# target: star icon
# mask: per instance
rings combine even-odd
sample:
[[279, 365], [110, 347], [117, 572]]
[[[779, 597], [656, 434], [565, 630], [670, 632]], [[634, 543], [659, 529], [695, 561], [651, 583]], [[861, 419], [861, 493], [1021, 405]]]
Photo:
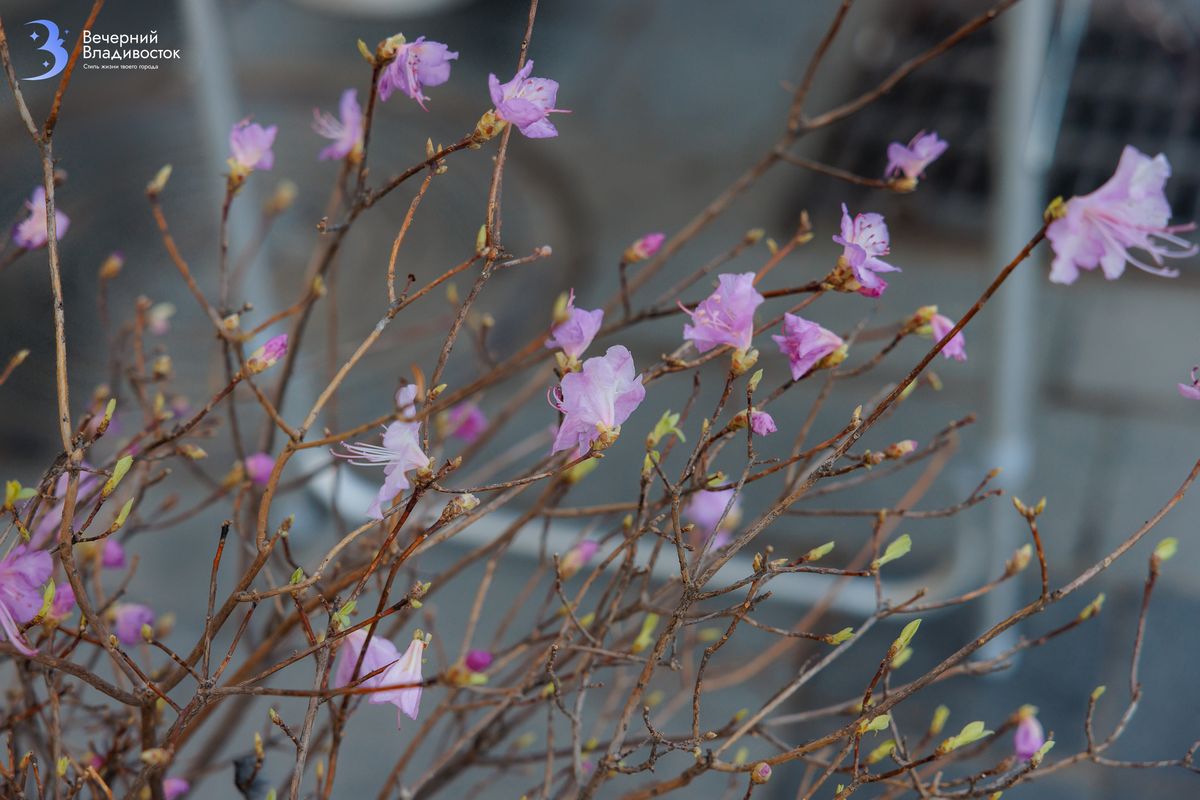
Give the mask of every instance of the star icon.
[[36, 31], [32, 33], [30, 38], [35, 41], [36, 41], [38, 37], [38, 33]]
[[43, 66], [48, 68], [50, 65], [48, 61], [44, 61], [43, 64]]

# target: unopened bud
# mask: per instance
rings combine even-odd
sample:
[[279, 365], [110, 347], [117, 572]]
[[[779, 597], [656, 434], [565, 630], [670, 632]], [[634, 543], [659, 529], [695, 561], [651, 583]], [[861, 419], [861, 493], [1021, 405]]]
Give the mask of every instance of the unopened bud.
[[164, 189], [172, 173], [172, 166], [169, 164], [164, 166], [158, 171], [153, 179], [146, 187], [146, 195], [152, 198], [156, 198]]

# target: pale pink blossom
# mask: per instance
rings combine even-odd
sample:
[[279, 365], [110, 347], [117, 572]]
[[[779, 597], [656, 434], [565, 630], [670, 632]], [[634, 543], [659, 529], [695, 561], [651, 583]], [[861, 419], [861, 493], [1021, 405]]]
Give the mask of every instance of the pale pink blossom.
[[352, 154], [360, 155], [363, 144], [363, 121], [362, 110], [357, 99], [357, 90], [347, 88], [341, 95], [339, 106], [339, 117], [335, 118], [330, 114], [314, 110], [313, 130], [322, 137], [333, 140], [331, 144], [322, 149], [318, 155], [319, 160], [333, 160], [342, 159]]
[[141, 631], [144, 625], [153, 625], [155, 620], [155, 614], [153, 610], [145, 605], [130, 603], [121, 603], [114, 606], [109, 613], [112, 619], [114, 627], [114, 632], [120, 642], [128, 646], [136, 645], [144, 641]]
[[782, 335], [772, 335], [781, 352], [788, 358], [793, 380], [798, 380], [814, 368], [816, 364], [843, 345], [844, 341], [837, 335], [816, 323], [790, 313], [786, 313], [783, 320]]
[[1180, 394], [1185, 398], [1195, 400], [1200, 400], [1200, 377], [1197, 376], [1200, 371], [1200, 367], [1193, 367], [1191, 374], [1192, 379], [1190, 384], [1180, 383], [1178, 387]]
[[[694, 524], [698, 539], [702, 542], [711, 539], [711, 547], [718, 548], [729, 542], [730, 534], [737, 526], [741, 518], [741, 498], [735, 496], [735, 490], [730, 488], [716, 491], [703, 490], [695, 493], [684, 511], [684, 519]], [[729, 503], [733, 499], [732, 507]]]
[[897, 272], [901, 270], [881, 260], [890, 252], [889, 232], [882, 215], [875, 213], [858, 214], [851, 218], [847, 206], [842, 203], [841, 235], [833, 237], [833, 241], [844, 246], [842, 258], [851, 270], [860, 287], [857, 291], [863, 296], [879, 297], [887, 287], [887, 283], [876, 273], [887, 272]]
[[642, 376], [636, 375], [631, 353], [624, 346], [616, 345], [608, 349], [604, 356], [590, 358], [583, 363], [580, 371], [564, 374], [559, 387], [552, 390], [549, 396], [550, 404], [564, 415], [553, 444], [552, 452], [556, 453], [574, 447], [578, 456], [584, 456], [598, 440], [607, 445], [619, 431], [621, 425], [644, 399], [645, 389], [642, 384]]
[[[1195, 228], [1194, 224], [1168, 226], [1172, 212], [1164, 192], [1165, 183], [1170, 174], [1170, 166], [1164, 154], [1151, 158], [1131, 146], [1126, 146], [1114, 175], [1100, 188], [1088, 195], [1073, 197], [1065, 203], [1064, 213], [1047, 227], [1046, 232], [1055, 254], [1050, 273], [1051, 282], [1070, 284], [1078, 278], [1080, 270], [1092, 270], [1099, 266], [1109, 280], [1121, 277], [1127, 262], [1147, 272], [1166, 277], [1175, 277], [1179, 271], [1162, 266], [1165, 258], [1187, 258], [1197, 253], [1198, 247], [1175, 234]], [[1154, 263], [1150, 264], [1130, 253], [1135, 249], [1145, 252]]]
[[[359, 629], [348, 634], [339, 648], [333, 686], [337, 688], [353, 685], [376, 690], [388, 686], [401, 687], [371, 692], [366, 696], [371, 704], [392, 703], [397, 709], [397, 728], [402, 724], [401, 713], [415, 720], [418, 715], [423, 683], [422, 660], [426, 644], [424, 637], [414, 637], [405, 653], [401, 656], [392, 641], [374, 635], [368, 643], [366, 629]], [[361, 665], [357, 669], [361, 653]]]
[[[30, 216], [16, 224], [13, 230], [12, 239], [19, 246], [26, 249], [35, 249], [45, 246], [48, 242], [49, 236], [46, 206], [46, 193], [44, 187], [38, 186], [33, 192], [30, 200], [25, 203]], [[70, 221], [66, 214], [56, 208], [55, 215], [56, 240], [61, 240], [67, 231]]]
[[560, 349], [571, 358], [578, 359], [590, 345], [603, 323], [604, 313], [603, 309], [587, 310], [574, 307], [575, 298], [573, 288], [569, 294], [563, 320], [554, 326], [550, 336], [545, 343], [546, 348]]
[[[368, 516], [374, 519], [383, 519], [383, 509], [391, 506], [396, 495], [412, 487], [407, 474], [413, 470], [424, 469], [431, 461], [421, 448], [420, 435], [420, 421], [400, 421], [391, 422], [384, 430], [382, 446], [363, 443], [342, 444], [346, 452], [333, 455], [345, 458], [352, 464], [366, 466], [380, 466], [384, 468], [385, 479], [376, 497], [367, 510]], [[414, 403], [417, 387], [411, 384], [400, 389], [396, 396], [396, 402], [402, 416], [413, 417], [416, 411]]]
[[898, 142], [889, 143], [887, 151], [889, 161], [884, 177], [890, 177], [902, 174], [908, 179], [915, 180], [922, 176], [927, 166], [942, 155], [948, 147], [948, 143], [938, 137], [937, 133], [920, 131], [906, 146]]
[[272, 148], [277, 132], [277, 126], [264, 127], [256, 123], [251, 123], [247, 120], [241, 120], [231, 128], [229, 139], [231, 157], [230, 164], [236, 171], [247, 172], [257, 169], [268, 170], [273, 169], [274, 155]]
[[559, 86], [558, 82], [550, 79], [531, 77], [534, 62], [530, 59], [509, 82], [501, 84], [495, 74], [489, 75], [489, 86], [491, 98], [495, 108], [497, 117], [514, 125], [527, 138], [549, 138], [558, 136], [558, 131], [548, 118], [550, 113], [569, 113], [554, 107]]
[[3, 638], [7, 639], [18, 651], [26, 655], [32, 655], [37, 652], [28, 644], [17, 627], [32, 620], [39, 612], [43, 603], [41, 587], [50, 577], [53, 567], [51, 556], [47, 551], [31, 549], [25, 545], [16, 545], [0, 562], [0, 628]]
[[[967, 360], [964, 335], [960, 330], [947, 344], [941, 351], [942, 355], [948, 359], [963, 361]], [[934, 340], [939, 341], [949, 333], [955, 325], [954, 321], [940, 314], [934, 314], [930, 320], [930, 324]]]
[[394, 91], [398, 91], [417, 101], [423, 109], [428, 98], [423, 92], [423, 87], [442, 85], [450, 79], [451, 61], [458, 58], [459, 52], [449, 51], [446, 44], [427, 40], [422, 36], [411, 42], [398, 45], [395, 57], [384, 69], [379, 81], [378, 90], [380, 99], [386, 101]]
[[1014, 735], [1014, 750], [1019, 759], [1028, 761], [1039, 751], [1046, 741], [1042, 726], [1033, 713], [1025, 713], [1021, 717]]
[[691, 324], [685, 324], [683, 336], [694, 344], [698, 351], [702, 353], [721, 345], [727, 345], [740, 350], [748, 350], [751, 346], [754, 329], [754, 315], [756, 308], [764, 302], [764, 298], [754, 287], [755, 272], [738, 274], [722, 274], [718, 276], [718, 287], [710, 296], [696, 306], [694, 310], [683, 309], [691, 318]]

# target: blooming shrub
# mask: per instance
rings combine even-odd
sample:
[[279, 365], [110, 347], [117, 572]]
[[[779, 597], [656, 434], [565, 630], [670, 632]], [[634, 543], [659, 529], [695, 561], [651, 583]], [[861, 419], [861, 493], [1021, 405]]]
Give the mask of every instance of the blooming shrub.
[[[476, 302], [495, 274], [552, 258], [550, 246], [524, 249], [501, 238], [500, 198], [508, 152], [572, 133], [575, 117], [556, 117], [559, 83], [531, 74], [535, 2], [511, 80], [477, 87], [481, 115], [466, 135], [406, 168], [372, 161], [373, 109], [397, 92], [436, 114], [427, 90], [447, 83], [460, 53], [439, 42], [388, 35], [373, 49], [360, 42], [363, 82], [342, 92], [336, 116], [315, 111], [312, 132], [242, 119], [231, 128], [214, 298], [204, 292], [174, 238], [162, 199], [173, 191], [166, 166], [145, 190], [166, 254], [204, 316], [227, 372], [224, 385], [209, 397], [180, 398], [171, 358], [129, 357], [131, 388], [103, 386], [85, 406], [72, 385], [58, 241], [68, 234], [73, 194], [58, 191], [52, 142], [73, 70], [63, 72], [48, 119], [37, 124], [9, 68], [14, 103], [41, 155], [44, 183], [30, 192], [0, 262], [37, 261], [49, 266], [55, 309], [58, 456], [39, 474], [8, 481], [0, 578], [0, 650], [14, 677], [3, 724], [10, 745], [0, 763], [5, 796], [177, 798], [207, 783], [218, 796], [337, 797], [347, 738], [375, 704], [395, 705], [394, 764], [359, 763], [389, 796], [428, 797], [468, 775], [515, 774], [542, 797], [718, 796], [728, 784], [749, 799], [765, 783], [793, 780], [801, 796], [989, 797], [1074, 764], [1196, 769], [1193, 750], [1139, 763], [1110, 757], [1143, 692], [1136, 675], [1152, 588], [1178, 544], [1169, 538], [1153, 549], [1132, 651], [1131, 696], [1114, 729], [1094, 731], [1101, 686], [1076, 720], [1041, 721], [1030, 705], [947, 732], [944, 707], [920, 731], [894, 712], [950, 675], [980, 675], [1090, 622], [1103, 603], [1078, 599], [1114, 560], [1132, 552], [1200, 475], [1200, 461], [1162, 508], [1107, 556], [1077, 576], [1061, 575], [1037, 525], [1044, 506], [1012, 501], [1031, 541], [993, 570], [999, 577], [959, 597], [890, 596], [892, 570], [920, 543], [893, 530], [910, 508], [850, 509], [875, 520], [869, 543], [852, 553], [836, 540], [802, 552], [765, 546], [759, 535], [820, 492], [843, 491], [946, 450], [956, 422], [929, 442], [883, 438], [882, 423], [926, 384], [933, 359], [967, 360], [967, 327], [1016, 269], [1038, 269], [1030, 256], [1045, 244], [1054, 252], [1047, 283], [1074, 283], [1082, 269], [1121, 278], [1126, 264], [1169, 278], [1165, 262], [1198, 252], [1166, 202], [1167, 160], [1127, 146], [1111, 180], [1089, 195], [1050, 202], [1042, 225], [957, 320], [932, 306], [895, 311], [880, 298], [908, 274], [891, 264], [888, 226], [880, 213], [842, 208], [840, 231], [814, 232], [808, 220], [762, 254], [762, 233], [746, 237], [748, 269], [697, 269], [675, 297], [651, 302], [642, 289], [749, 184], [739, 182], [674, 235], [630, 231], [631, 245], [613, 258], [621, 290], [607, 301], [566, 290], [538, 335], [456, 386], [442, 380]], [[298, 299], [254, 298], [254, 306], [285, 309], [261, 321], [234, 302], [225, 229], [257, 172], [289, 169], [274, 144], [307, 136], [315, 159], [340, 161], [352, 185], [317, 231], [316, 258]], [[361, 298], [365, 309], [386, 288], [376, 327], [349, 351], [304, 414], [282, 410], [310, 342], [309, 311], [322, 301], [340, 243], [362, 215], [422, 177], [386, 268]], [[374, 378], [387, 413], [333, 425], [328, 405], [404, 311], [459, 274], [474, 282], [446, 329], [438, 361]], [[463, 243], [462, 261], [396, 287], [395, 256], [431, 182], [444, 180], [450, 161], [491, 174], [487, 206], [477, 241]], [[896, 675], [937, 621], [920, 615], [973, 602], [1015, 578], [1035, 563], [1041, 590], [913, 679]], [[135, 568], [139, 537], [180, 535], [197, 512], [217, 508], [230, 520], [203, 540], [212, 550], [211, 581], [148, 598]], [[876, 584], [877, 606], [857, 626], [831, 630], [822, 604], [787, 629], [760, 621], [774, 586], [821, 575]], [[314, 461], [339, 480], [372, 480], [379, 490], [350, 520], [331, 520], [316, 533], [323, 556], [297, 558], [290, 540]], [[796, 161], [843, 180], [920, 200], [919, 184], [939, 180], [937, 160], [952, 144], [924, 131], [879, 153], [882, 179]], [[786, 128], [756, 172], [793, 160], [789, 151], [804, 134], [836, 124], [901, 80], [926, 59], [908, 61], [872, 91], [812, 118], [805, 105], [823, 46], [794, 92]], [[477, 455], [528, 397], [504, 400], [486, 391], [515, 376], [548, 396], [538, 448], [483, 466]], [[893, 357], [901, 340], [925, 336], [933, 344], [901, 380], [841, 409], [831, 389]], [[214, 439], [238, 454], [207, 496], [188, 497], [182, 513], [161, 502], [166, 465], [208, 468]], [[886, 314], [885, 346], [875, 349], [857, 327], [809, 320], [834, 293]], [[847, 653], [868, 653], [872, 665], [853, 698], [798, 696], [820, 672], [844, 667]], [[542, 551], [533, 568], [511, 552], [526, 525], [556, 528], [566, 518], [583, 524], [569, 546]], [[586, 506], [573, 493], [602, 458], [621, 464], [623, 493]], [[143, 335], [166, 336], [174, 306], [144, 303], [117, 348], [142, 348]], [[638, 325], [667, 316], [680, 321], [679, 347], [657, 356], [635, 350]], [[1072, 621], [971, 661], [1008, 629], [1067, 606]], [[268, 725], [244, 758], [213, 757], [242, 719], [265, 708]], [[825, 731], [786, 741], [775, 733], [786, 704], [798, 699]], [[731, 682], [755, 694], [758, 705], [728, 717], [712, 710]], [[1085, 751], [1053, 754], [1053, 727], [1086, 722]], [[929, 514], [949, 517], [1000, 496], [990, 472], [961, 504]], [[783, 394], [812, 392], [808, 420], [770, 410]], [[833, 264], [798, 257], [819, 232], [842, 248]], [[450, 624], [430, 611], [448, 595], [472, 608], [466, 626]], [[203, 607], [203, 629], [190, 640], [170, 625], [173, 612]], [[477, 550], [450, 552], [455, 537], [475, 526], [494, 532]], [[768, 335], [788, 364], [772, 375], [757, 362]], [[528, 580], [521, 595], [497, 597], [498, 569]], [[757, 451], [765, 437], [791, 440], [790, 456], [766, 459]], [[928, 52], [932, 58], [996, 15], [991, 10]], [[21, 379], [19, 352], [0, 374], [0, 385]], [[770, 485], [775, 501], [750, 501], [747, 484]], [[104, 281], [118, 278], [123, 260], [117, 253], [100, 268]], [[251, 416], [267, 430], [262, 444], [244, 438]], [[1200, 400], [1196, 370], [1178, 393]], [[414, 758], [426, 741], [439, 743], [432, 761]], [[640, 408], [660, 420], [648, 430], [632, 415]], [[712, 404], [700, 399], [700, 385], [720, 387]], [[240, 427], [221, 417], [240, 401]], [[435, 549], [451, 566], [428, 567]], [[469, 480], [474, 467], [492, 482]]]

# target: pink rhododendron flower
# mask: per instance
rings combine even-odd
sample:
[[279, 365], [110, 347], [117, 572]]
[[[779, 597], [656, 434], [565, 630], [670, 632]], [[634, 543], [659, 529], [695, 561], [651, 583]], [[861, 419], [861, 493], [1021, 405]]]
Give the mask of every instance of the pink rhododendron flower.
[[[375, 499], [367, 510], [368, 516], [374, 519], [383, 519], [383, 508], [390, 507], [395, 496], [411, 487], [407, 474], [411, 470], [426, 468], [431, 461], [421, 448], [419, 431], [420, 421], [397, 421], [389, 424], [384, 430], [382, 446], [363, 443], [343, 444], [346, 452], [333, 454], [347, 459], [352, 464], [367, 466], [383, 466], [385, 479]], [[396, 402], [403, 416], [410, 417], [416, 414], [414, 401], [417, 389], [416, 385], [410, 384], [399, 390], [396, 396]]]
[[[34, 190], [30, 200], [24, 203], [31, 216], [16, 224], [12, 233], [12, 239], [19, 246], [26, 249], [36, 249], [47, 245], [49, 236], [46, 206], [46, 195], [44, 187], [38, 186]], [[70, 221], [66, 214], [56, 208], [55, 215], [56, 239], [61, 240], [67, 231]]]
[[259, 452], [246, 457], [244, 466], [247, 477], [256, 485], [263, 486], [267, 485], [275, 465], [275, 459], [267, 453]]
[[71, 613], [76, 603], [74, 592], [69, 583], [64, 583], [61, 585], [56, 585], [54, 599], [51, 606], [50, 615], [57, 619], [61, 619]]
[[651, 258], [659, 251], [665, 240], [665, 234], [658, 232], [646, 234], [635, 241], [624, 252], [623, 259], [628, 265]]
[[501, 85], [495, 73], [489, 75], [490, 94], [498, 117], [516, 126], [523, 135], [529, 138], [549, 138], [558, 136], [558, 131], [548, 118], [549, 113], [568, 113], [554, 107], [559, 84], [552, 79], [530, 77], [534, 62], [530, 59], [509, 82]]
[[712, 539], [712, 547], [719, 548], [728, 543], [730, 532], [737, 527], [741, 517], [741, 499], [737, 496], [726, 515], [726, 509], [735, 492], [733, 488], [716, 491], [700, 491], [695, 493], [684, 512], [684, 518], [689, 522], [693, 523], [701, 541]]
[[[57, 477], [54, 486], [54, 500], [42, 500], [41, 510], [31, 533], [30, 547], [34, 549], [44, 548], [49, 541], [57, 539], [62, 520], [62, 506], [68, 486], [69, 475], [64, 472]], [[94, 496], [104, 482], [91, 471], [92, 467], [86, 461], [81, 463], [77, 491], [77, 504]]]
[[778, 431], [772, 416], [766, 412], [755, 410], [750, 411], [750, 426], [755, 435], [765, 436]]
[[[961, 361], [967, 360], [964, 335], [960, 330], [947, 344], [941, 352], [946, 358]], [[930, 321], [933, 337], [937, 342], [944, 337], [954, 328], [954, 321], [940, 314], [934, 314]]]
[[446, 429], [448, 434], [468, 444], [475, 442], [487, 429], [488, 425], [487, 417], [477, 404], [470, 402], [466, 402], [455, 406], [446, 413]]
[[126, 557], [124, 547], [112, 535], [105, 539], [101, 554], [101, 565], [106, 568], [123, 568], [126, 564]]
[[241, 120], [231, 128], [229, 140], [231, 156], [229, 160], [232, 169], [245, 173], [256, 169], [269, 170], [273, 168], [274, 156], [272, 148], [277, 132], [277, 126], [264, 127], [256, 123], [251, 123], [247, 120]]
[[449, 51], [446, 44], [427, 40], [422, 36], [412, 42], [399, 45], [395, 58], [385, 68], [379, 80], [378, 90], [380, 99], [386, 101], [394, 91], [399, 91], [415, 100], [425, 109], [424, 101], [430, 99], [423, 94], [423, 87], [441, 85], [449, 80], [451, 68], [450, 61], [457, 59], [460, 53]]
[[41, 609], [43, 602], [41, 587], [50, 577], [53, 567], [51, 556], [47, 551], [30, 549], [25, 545], [17, 545], [0, 562], [0, 626], [6, 639], [20, 652], [26, 655], [33, 655], [37, 651], [28, 645], [18, 629], [18, 625], [26, 623], [33, 619]]
[[1200, 400], [1200, 377], [1197, 376], [1200, 371], [1200, 367], [1193, 367], [1191, 374], [1192, 380], [1190, 384], [1179, 383], [1178, 388], [1180, 393], [1184, 398], [1196, 400]]
[[1021, 717], [1014, 735], [1014, 749], [1018, 758], [1026, 761], [1032, 758], [1045, 743], [1045, 736], [1041, 725], [1033, 713], [1025, 713]]
[[888, 230], [882, 215], [875, 213], [858, 214], [852, 219], [844, 202], [842, 208], [841, 235], [833, 237], [833, 241], [844, 246], [842, 258], [851, 270], [860, 286], [857, 292], [868, 297], [879, 297], [887, 287], [887, 283], [876, 274], [882, 272], [896, 272], [900, 269], [881, 260], [881, 256], [887, 255], [890, 251]]
[[564, 319], [553, 327], [551, 335], [545, 342], [546, 347], [552, 349], [560, 349], [569, 357], [577, 359], [587, 350], [603, 323], [604, 311], [600, 309], [590, 311], [574, 307], [574, 293], [573, 288], [569, 294]]
[[683, 309], [691, 318], [692, 324], [684, 325], [684, 338], [692, 341], [699, 352], [704, 352], [721, 345], [728, 345], [740, 350], [750, 349], [754, 328], [754, 311], [765, 300], [754, 286], [754, 272], [738, 274], [722, 274], [718, 276], [719, 284], [717, 289], [693, 310]]
[[130, 603], [122, 603], [114, 606], [109, 613], [113, 621], [114, 632], [120, 642], [128, 646], [132, 646], [144, 641], [141, 632], [143, 625], [153, 626], [155, 619], [155, 614], [152, 609], [145, 605]]
[[938, 137], [936, 132], [925, 133], [921, 131], [905, 146], [898, 142], [890, 143], [887, 149], [888, 161], [885, 177], [891, 177], [903, 174], [907, 179], [915, 180], [921, 177], [927, 166], [941, 156], [948, 147], [948, 143]]
[[561, 574], [564, 579], [572, 577], [576, 574], [594, 557], [600, 546], [595, 540], [585, 539], [577, 544], [560, 559], [559, 565]]
[[[1051, 282], [1070, 284], [1078, 278], [1079, 270], [1091, 270], [1099, 266], [1109, 280], [1116, 279], [1123, 273], [1126, 262], [1153, 274], [1174, 278], [1179, 272], [1162, 266], [1164, 258], [1182, 258], [1197, 254], [1198, 247], [1177, 236], [1178, 232], [1192, 230], [1195, 224], [1169, 226], [1171, 211], [1164, 192], [1165, 183], [1170, 174], [1170, 165], [1162, 153], [1152, 159], [1131, 146], [1126, 146], [1114, 175], [1100, 188], [1088, 195], [1073, 197], [1066, 202], [1064, 214], [1049, 224], [1046, 233], [1055, 253], [1050, 272]], [[1149, 255], [1155, 266], [1133, 256], [1130, 249], [1142, 250]]]
[[552, 390], [549, 397], [550, 404], [565, 415], [553, 443], [553, 454], [574, 447], [578, 456], [586, 454], [594, 443], [599, 441], [602, 446], [607, 446], [619, 431], [621, 425], [644, 399], [645, 393], [641, 375], [636, 375], [631, 354], [624, 346], [616, 345], [608, 349], [604, 356], [590, 358], [584, 362], [580, 371], [564, 375], [559, 386]]
[[798, 380], [814, 368], [816, 364], [844, 344], [842, 338], [818, 324], [788, 312], [783, 319], [782, 335], [771, 336], [781, 351], [788, 359], [793, 379]]
[[[386, 686], [406, 684], [417, 684], [403, 688], [371, 692], [367, 696], [371, 704], [391, 703], [397, 707], [397, 727], [401, 724], [401, 712], [413, 719], [417, 719], [422, 689], [422, 659], [426, 643], [424, 639], [415, 637], [402, 657], [389, 640], [374, 635], [367, 643], [367, 630], [361, 629], [352, 632], [345, 637], [345, 643], [339, 648], [333, 685], [338, 688], [351, 685], [360, 654], [366, 648], [358, 674], [357, 686], [374, 689]], [[362, 680], [363, 676], [367, 676], [379, 671], [377, 675]]]
[[250, 372], [254, 374], [261, 372], [275, 364], [286, 356], [288, 347], [288, 334], [280, 334], [269, 339], [266, 343], [255, 350], [246, 360], [246, 365]]
[[490, 666], [493, 661], [493, 656], [489, 651], [479, 650], [470, 650], [467, 654], [464, 662], [467, 669], [473, 672], [483, 672]]
[[176, 777], [171, 777], [163, 780], [163, 790], [166, 800], [175, 800], [188, 792], [190, 788], [190, 784], [186, 780]]
[[319, 160], [335, 160], [345, 158], [353, 153], [356, 157], [361, 154], [363, 142], [363, 122], [362, 111], [357, 99], [357, 90], [347, 89], [342, 93], [339, 105], [339, 118], [335, 118], [329, 113], [322, 113], [314, 109], [313, 130], [322, 137], [333, 140], [333, 143], [321, 150], [318, 156]]

